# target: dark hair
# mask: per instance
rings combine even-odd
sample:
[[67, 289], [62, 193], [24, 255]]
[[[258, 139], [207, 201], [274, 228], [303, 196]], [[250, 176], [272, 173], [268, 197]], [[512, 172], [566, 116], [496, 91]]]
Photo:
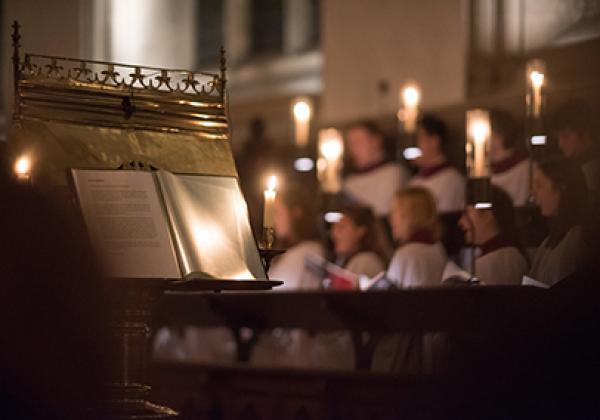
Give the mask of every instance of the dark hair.
[[491, 211], [495, 219], [501, 235], [510, 243], [515, 245], [527, 260], [527, 254], [520, 238], [517, 225], [517, 218], [512, 199], [506, 191], [499, 187], [494, 185], [491, 190], [492, 202], [492, 206]]
[[593, 127], [593, 119], [591, 110], [587, 103], [581, 99], [572, 99], [563, 103], [553, 114], [551, 121], [551, 127], [553, 131], [572, 130], [577, 133], [580, 137], [592, 139]]
[[385, 232], [380, 220], [377, 219], [370, 208], [360, 205], [352, 204], [343, 208], [341, 212], [344, 216], [349, 218], [357, 226], [366, 228], [366, 233], [361, 240], [360, 251], [370, 251], [374, 252], [385, 261], [388, 261], [391, 254], [391, 248], [387, 242]]
[[579, 166], [573, 162], [562, 157], [553, 157], [537, 162], [537, 167], [544, 175], [550, 179], [554, 187], [561, 190], [561, 195], [559, 205], [558, 213], [551, 222], [548, 246], [553, 247], [557, 245], [564, 237], [570, 229], [583, 221], [586, 212], [587, 198], [587, 188], [584, 176]]
[[380, 138], [381, 140], [382, 147], [384, 147], [385, 134], [378, 124], [371, 120], [363, 120], [361, 121], [355, 122], [351, 124], [347, 127], [346, 132], [347, 132], [353, 129], [363, 129], [367, 131], [370, 136]]
[[306, 240], [320, 240], [319, 228], [317, 224], [318, 219], [315, 200], [308, 187], [295, 183], [286, 185], [278, 194], [281, 200], [290, 212], [290, 217], [292, 237], [287, 240], [282, 240], [280, 245], [288, 247]]
[[499, 109], [492, 109], [490, 112], [491, 131], [501, 136], [503, 140], [503, 144], [505, 148], [511, 149], [517, 146], [518, 132], [519, 132], [517, 123], [513, 117], [509, 112]]
[[418, 126], [426, 131], [429, 135], [433, 135], [437, 136], [440, 140], [440, 146], [443, 150], [448, 142], [448, 130], [447, 126], [443, 120], [433, 115], [429, 114], [425, 114], [419, 119]]

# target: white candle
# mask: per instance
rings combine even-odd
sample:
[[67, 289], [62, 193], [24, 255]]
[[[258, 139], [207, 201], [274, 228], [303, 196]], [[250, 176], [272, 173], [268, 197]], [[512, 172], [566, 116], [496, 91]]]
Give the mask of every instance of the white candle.
[[310, 122], [312, 111], [310, 103], [308, 99], [300, 99], [295, 102], [293, 106], [294, 125], [295, 133], [295, 142], [298, 147], [305, 147], [308, 143], [310, 131]]
[[341, 133], [337, 129], [331, 128], [320, 130], [319, 135], [319, 160], [317, 165], [318, 175], [321, 186], [323, 192], [332, 193], [336, 193], [340, 191], [341, 187], [341, 180], [340, 176], [343, 162], [343, 157], [344, 147]]
[[472, 153], [470, 164], [469, 173], [469, 177], [483, 177], [488, 176], [488, 161], [487, 151], [489, 140], [491, 133], [491, 129], [489, 117], [489, 113], [481, 109], [467, 111], [468, 142], [471, 143], [467, 149], [468, 154]]
[[538, 71], [532, 71], [530, 75], [532, 86], [533, 97], [532, 98], [532, 108], [534, 117], [539, 118], [541, 114], [542, 98], [541, 94], [541, 90], [544, 80], [544, 74]]
[[412, 133], [415, 131], [421, 94], [417, 85], [411, 82], [403, 86], [400, 92], [400, 101], [403, 106], [402, 112], [398, 114], [402, 116], [405, 132]]
[[267, 190], [264, 191], [264, 203], [263, 224], [263, 228], [272, 228], [274, 225], [273, 221], [274, 215], [274, 204], [276, 196], [275, 187], [276, 189], [277, 180], [275, 176], [271, 176], [268, 181]]

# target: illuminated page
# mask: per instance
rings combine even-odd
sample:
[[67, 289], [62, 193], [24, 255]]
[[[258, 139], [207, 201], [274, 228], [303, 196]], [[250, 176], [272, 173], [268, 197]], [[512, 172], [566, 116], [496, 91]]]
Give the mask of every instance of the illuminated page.
[[99, 257], [107, 276], [126, 278], [181, 278], [176, 256], [167, 221], [161, 202], [155, 179], [150, 172], [119, 170], [72, 170], [73, 179], [81, 208], [94, 247]]
[[184, 277], [191, 278], [240, 280], [265, 279], [266, 277], [250, 227], [247, 206], [235, 177], [199, 175], [177, 175], [162, 171], [158, 171], [157, 176], [171, 223], [175, 243]]

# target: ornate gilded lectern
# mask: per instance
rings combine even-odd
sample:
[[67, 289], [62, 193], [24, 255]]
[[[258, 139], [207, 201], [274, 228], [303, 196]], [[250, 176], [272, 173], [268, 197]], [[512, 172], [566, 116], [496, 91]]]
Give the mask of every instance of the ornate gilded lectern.
[[[233, 217], [247, 218], [245, 203], [237, 191], [237, 174], [231, 148], [227, 110], [225, 55], [221, 49], [220, 72], [214, 74], [30, 54], [21, 57], [19, 26], [15, 21], [13, 37], [14, 88], [15, 92], [14, 116], [8, 139], [16, 153], [27, 157], [31, 163], [30, 183], [69, 208], [74, 206], [73, 169], [101, 172], [117, 169], [151, 171], [157, 168], [164, 172], [145, 175], [153, 186], [152, 176], [162, 188], [156, 197], [171, 198], [165, 206], [173, 236], [173, 265], [181, 275], [167, 276], [107, 277], [113, 291], [111, 326], [115, 336], [114, 347], [119, 357], [112, 371], [111, 398], [103, 409], [108, 418], [170, 418], [177, 414], [171, 410], [147, 402], [149, 387], [144, 383], [146, 343], [152, 302], [166, 291], [183, 293], [191, 291], [267, 289], [281, 283], [267, 280], [253, 237], [245, 229], [249, 220], [241, 221], [236, 232], [223, 232], [230, 228], [216, 222], [210, 225], [202, 218], [233, 206]], [[215, 250], [218, 242], [221, 250], [227, 251], [228, 244], [243, 238], [238, 254]], [[193, 210], [223, 198], [233, 200], [230, 205]], [[178, 201], [179, 190], [184, 190], [187, 205]], [[243, 267], [241, 271], [231, 261], [239, 256]], [[194, 247], [208, 247], [210, 252], [195, 252]], [[193, 189], [202, 176], [204, 189]], [[229, 191], [229, 194], [211, 195], [210, 191]], [[192, 237], [198, 232], [201, 238]]]

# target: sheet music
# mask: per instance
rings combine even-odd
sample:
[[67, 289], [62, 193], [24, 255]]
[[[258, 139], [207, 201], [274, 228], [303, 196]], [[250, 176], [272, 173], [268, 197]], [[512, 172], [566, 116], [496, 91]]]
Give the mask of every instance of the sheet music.
[[159, 278], [181, 278], [181, 276], [167, 222], [161, 203], [153, 175], [149, 172], [121, 170], [77, 170], [73, 169], [72, 173], [82, 212], [94, 246], [102, 263], [106, 275], [110, 277]]

